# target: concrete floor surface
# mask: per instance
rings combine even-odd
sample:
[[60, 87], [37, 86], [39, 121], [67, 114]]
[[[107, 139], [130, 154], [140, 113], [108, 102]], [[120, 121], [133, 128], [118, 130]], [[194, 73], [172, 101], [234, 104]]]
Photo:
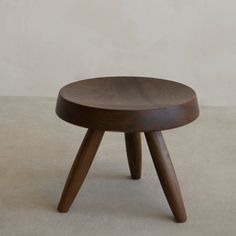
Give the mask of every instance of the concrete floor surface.
[[86, 180], [69, 212], [65, 214], [58, 213], [56, 209], [67, 175], [86, 130], [66, 123], [55, 116], [55, 98], [19, 97], [0, 97], [0, 236], [53, 236], [58, 235], [105, 236], [122, 235], [133, 236], [166, 235], [197, 236], [202, 235], [211, 236], [232, 236], [236, 234], [236, 108], [212, 107], [201, 107], [201, 114], [198, 120], [184, 127], [163, 132], [180, 182], [189, 220], [183, 224], [175, 223], [165, 198], [154, 169], [144, 136], [142, 136], [143, 145], [143, 166], [142, 179], [134, 181], [130, 179], [124, 144], [124, 138], [122, 133], [106, 133]]

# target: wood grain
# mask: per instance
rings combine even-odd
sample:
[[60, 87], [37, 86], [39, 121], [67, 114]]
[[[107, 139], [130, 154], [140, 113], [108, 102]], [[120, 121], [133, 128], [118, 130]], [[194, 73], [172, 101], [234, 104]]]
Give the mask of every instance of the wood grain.
[[177, 222], [185, 222], [187, 218], [185, 209], [180, 189], [174, 168], [171, 161], [168, 151], [161, 132], [147, 132], [145, 134], [146, 138], [157, 174], [158, 176], [166, 197], [173, 214], [175, 217]]
[[58, 211], [61, 212], [67, 212], [69, 209], [80, 188], [82, 185], [96, 153], [103, 136], [104, 132], [105, 131], [101, 131], [89, 129], [86, 134], [75, 159], [68, 177], [58, 206]]
[[116, 131], [125, 133], [125, 139], [127, 156], [132, 179], [137, 179], [141, 178], [142, 161], [140, 132], [144, 132], [151, 154], [155, 168], [170, 207], [177, 222], [184, 222], [187, 218], [184, 205], [176, 175], [166, 146], [161, 131], [185, 125], [191, 122], [197, 118], [199, 114], [198, 102], [196, 94], [193, 89], [183, 84], [172, 81], [154, 78], [131, 76], [118, 76], [114, 77], [105, 77], [83, 80], [72, 83], [65, 86], [60, 90], [57, 101], [56, 112], [59, 117], [68, 122], [76, 125], [89, 128], [83, 141], [72, 167], [63, 191], [58, 207], [58, 211], [63, 212], [67, 212], [81, 187], [98, 148], [105, 131]]
[[129, 166], [130, 171], [132, 179], [140, 179], [141, 177], [142, 161], [141, 140], [141, 136], [139, 132], [134, 132], [136, 133], [125, 133], [125, 137], [126, 149]]
[[56, 112], [63, 120], [76, 125], [99, 130], [103, 130], [127, 132], [143, 132], [168, 129], [178, 127], [189, 123], [198, 117], [199, 112], [197, 98], [195, 92], [188, 86], [172, 81], [152, 78], [140, 77], [103, 77], [78, 81], [65, 86], [60, 90], [57, 101]]

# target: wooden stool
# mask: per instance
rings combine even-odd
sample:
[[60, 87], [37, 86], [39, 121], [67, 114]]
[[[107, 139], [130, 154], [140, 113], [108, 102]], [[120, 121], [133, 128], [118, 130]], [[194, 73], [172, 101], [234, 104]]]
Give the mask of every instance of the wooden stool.
[[58, 206], [58, 212], [67, 212], [69, 209], [85, 178], [93, 160], [105, 131], [113, 131], [124, 132], [129, 166], [132, 179], [139, 179], [141, 176], [141, 145], [140, 132], [144, 132], [157, 174], [159, 178], [166, 197], [173, 214], [178, 222], [183, 222], [187, 220], [185, 209], [176, 175], [166, 146], [161, 131], [185, 125], [191, 122], [197, 118], [199, 114], [198, 104], [196, 94], [190, 87], [176, 82], [160, 79], [140, 77], [120, 77], [105, 77], [78, 81], [65, 86], [60, 90], [57, 102], [56, 112], [59, 117], [68, 122], [88, 129], [71, 169]]

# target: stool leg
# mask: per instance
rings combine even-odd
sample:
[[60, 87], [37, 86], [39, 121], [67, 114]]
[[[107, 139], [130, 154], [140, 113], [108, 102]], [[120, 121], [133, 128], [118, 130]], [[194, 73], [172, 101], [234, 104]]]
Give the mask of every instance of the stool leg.
[[81, 187], [89, 169], [91, 165], [98, 148], [103, 136], [104, 132], [105, 131], [94, 130], [88, 129], [88, 130], [81, 145], [73, 164], [66, 182], [60, 201], [58, 207], [58, 211], [61, 212], [67, 212], [69, 209], [73, 201]]
[[132, 179], [140, 179], [141, 177], [142, 160], [141, 147], [141, 137], [139, 132], [134, 132], [136, 133], [125, 133], [125, 137], [126, 149], [129, 166], [130, 171]]
[[180, 189], [176, 175], [166, 146], [161, 132], [154, 131], [156, 132], [149, 132], [145, 133], [146, 138], [154, 164], [155, 168], [163, 189], [168, 202], [173, 214], [175, 217], [177, 222], [184, 222], [187, 218], [184, 205], [182, 198]]

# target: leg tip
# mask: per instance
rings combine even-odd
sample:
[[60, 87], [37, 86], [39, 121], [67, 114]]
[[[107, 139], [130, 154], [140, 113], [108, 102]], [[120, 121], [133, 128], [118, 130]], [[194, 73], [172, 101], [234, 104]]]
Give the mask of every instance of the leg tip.
[[141, 172], [135, 172], [137, 173], [133, 172], [135, 173], [131, 173], [131, 179], [136, 180], [141, 179]]
[[61, 213], [66, 213], [70, 210], [68, 209], [66, 209], [60, 206], [58, 206], [57, 211]]
[[141, 179], [141, 176], [131, 176], [131, 179], [136, 180]]
[[175, 218], [175, 221], [178, 223], [183, 223], [187, 221], [187, 216], [186, 215], [181, 217]]

